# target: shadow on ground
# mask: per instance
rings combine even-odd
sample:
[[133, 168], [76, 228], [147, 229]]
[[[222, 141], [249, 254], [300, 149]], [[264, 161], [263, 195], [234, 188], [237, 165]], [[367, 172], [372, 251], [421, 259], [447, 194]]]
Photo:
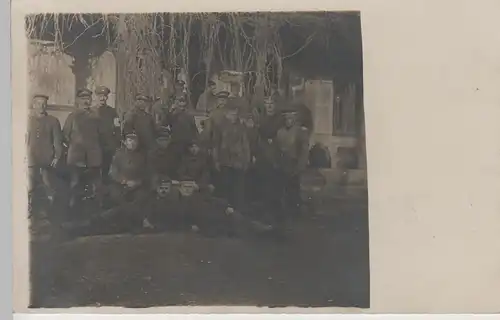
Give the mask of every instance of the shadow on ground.
[[86, 237], [61, 244], [46, 242], [32, 243], [32, 307], [59, 308], [82, 306], [121, 306], [138, 308], [156, 306], [183, 305], [225, 305], [281, 307], [286, 306], [315, 307], [369, 307], [368, 213], [366, 204], [344, 202], [339, 202], [331, 214], [300, 217], [292, 222], [289, 238], [283, 242], [267, 239], [208, 238], [193, 233], [174, 233], [150, 235], [126, 235]]

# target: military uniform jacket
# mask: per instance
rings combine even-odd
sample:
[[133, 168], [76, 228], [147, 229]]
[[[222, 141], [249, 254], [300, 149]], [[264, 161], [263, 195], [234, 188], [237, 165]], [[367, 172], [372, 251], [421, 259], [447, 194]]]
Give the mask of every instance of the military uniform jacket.
[[63, 148], [62, 145], [63, 136], [62, 135], [60, 123], [58, 119], [50, 115], [47, 114], [41, 117], [30, 116], [29, 119], [27, 139], [28, 159], [28, 166], [49, 166], [53, 160], [61, 158]]
[[251, 154], [249, 140], [248, 141], [246, 126], [238, 122], [234, 124], [225, 121], [221, 126], [220, 131], [217, 131], [214, 140], [214, 161], [222, 166], [225, 166], [233, 168], [246, 170], [249, 166]]
[[157, 101], [152, 107], [152, 115], [156, 125], [159, 126], [165, 126], [169, 123], [167, 123], [168, 119], [168, 113], [170, 108], [169, 104], [166, 104], [161, 101]]
[[192, 180], [196, 182], [199, 186], [205, 186], [209, 184], [209, 160], [208, 156], [205, 152], [201, 151], [196, 155], [188, 154], [183, 157], [182, 160], [178, 175], [180, 180]]
[[123, 133], [124, 135], [135, 132], [139, 138], [140, 148], [150, 149], [154, 145], [156, 138], [156, 134], [155, 125], [153, 117], [149, 114], [142, 110], [135, 110], [128, 112], [125, 116], [123, 127]]
[[116, 152], [113, 158], [110, 169], [110, 175], [113, 180], [118, 183], [122, 183], [124, 181], [144, 181], [147, 177], [147, 167], [146, 156], [141, 152], [128, 150], [127, 148], [123, 147]]
[[167, 176], [171, 178], [176, 178], [176, 172], [177, 168], [173, 167], [176, 162], [174, 157], [178, 157], [181, 155], [174, 154], [169, 147], [163, 148], [156, 146], [151, 149], [148, 152], [147, 164], [151, 175], [153, 179], [153, 185], [158, 176]]
[[114, 153], [120, 145], [120, 127], [118, 115], [115, 109], [107, 105], [102, 107], [98, 106], [95, 107], [95, 111], [101, 122], [103, 133], [107, 138], [103, 141], [103, 148], [105, 152]]
[[305, 169], [307, 165], [309, 149], [308, 132], [306, 128], [296, 125], [289, 128], [282, 127], [278, 132], [275, 140], [278, 154], [278, 167], [286, 173], [289, 174], [297, 174]]
[[102, 147], [106, 139], [104, 134], [100, 119], [93, 110], [76, 110], [67, 117], [63, 130], [64, 139], [68, 146], [67, 163], [69, 165], [74, 165], [92, 167], [99, 167], [102, 162]]
[[225, 121], [226, 110], [225, 107], [219, 107], [214, 109], [210, 112], [209, 117], [205, 123], [205, 130], [204, 134], [208, 142], [209, 147], [212, 148], [214, 145], [214, 137], [218, 134], [220, 130], [222, 125]]

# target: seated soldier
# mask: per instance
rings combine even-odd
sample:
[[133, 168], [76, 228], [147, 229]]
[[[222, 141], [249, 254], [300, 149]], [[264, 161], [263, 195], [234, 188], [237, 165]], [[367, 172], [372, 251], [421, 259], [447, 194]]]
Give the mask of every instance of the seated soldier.
[[149, 186], [147, 185], [148, 179], [145, 155], [138, 150], [138, 137], [134, 132], [126, 135], [124, 143], [124, 147], [120, 148], [113, 157], [109, 174], [112, 181], [109, 187], [109, 194], [112, 206], [120, 205], [126, 203], [131, 202], [143, 197]]
[[170, 131], [167, 127], [163, 127], [156, 139], [156, 144], [148, 153], [147, 165], [150, 172], [150, 176], [152, 180], [152, 187], [155, 188], [156, 186], [156, 180], [161, 176], [167, 176], [172, 178], [176, 178], [176, 168], [175, 166], [177, 162], [175, 158], [181, 156], [172, 152], [171, 145]]
[[185, 229], [186, 222], [179, 207], [179, 191], [172, 187], [172, 181], [167, 177], [160, 176], [158, 179], [156, 189], [150, 190], [142, 197], [115, 207], [104, 212], [93, 218], [91, 222], [94, 229], [98, 228], [98, 232], [102, 233], [125, 232], [130, 231], [135, 232], [142, 231], [146, 229], [153, 230], [172, 230]]
[[201, 149], [197, 141], [193, 141], [187, 145], [187, 149], [183, 155], [181, 163], [178, 172], [178, 176], [179, 180], [186, 180], [195, 182], [202, 192], [207, 192], [211, 193], [215, 187], [210, 182], [210, 158], [206, 151]]

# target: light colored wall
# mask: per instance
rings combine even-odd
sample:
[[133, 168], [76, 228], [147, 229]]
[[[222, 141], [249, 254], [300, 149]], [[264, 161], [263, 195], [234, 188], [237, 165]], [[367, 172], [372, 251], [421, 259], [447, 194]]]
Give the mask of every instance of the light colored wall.
[[336, 168], [339, 159], [337, 153], [338, 147], [356, 147], [357, 138], [349, 137], [333, 136], [333, 114], [334, 88], [333, 81], [321, 80], [306, 80], [304, 88], [304, 97], [306, 105], [311, 110], [314, 124], [314, 130], [311, 135], [310, 144], [311, 146], [318, 142], [323, 144], [329, 149], [332, 161], [332, 168]]
[[66, 105], [73, 105], [75, 93], [75, 78], [70, 66], [72, 65], [72, 58], [65, 54], [56, 52], [50, 43], [32, 42], [28, 48], [29, 55], [28, 62], [28, 67], [30, 86], [29, 91], [30, 96], [37, 93], [49, 95], [49, 104]]
[[108, 98], [108, 105], [115, 107], [116, 101], [117, 70], [116, 61], [112, 52], [106, 51], [97, 59], [92, 62], [91, 67], [91, 76], [87, 80], [87, 88], [94, 91], [97, 86], [103, 85], [109, 88], [111, 92]]
[[[70, 56], [56, 51], [52, 43], [48, 42], [32, 41], [29, 45], [29, 53], [28, 64], [30, 87], [29, 94], [42, 93], [49, 96], [49, 104], [54, 105], [74, 105], [75, 99], [76, 83], [75, 76], [71, 67], [74, 59]], [[116, 99], [116, 83], [117, 79], [116, 68], [116, 61], [112, 52], [105, 52], [104, 54], [90, 62], [91, 75], [87, 80], [87, 88], [94, 91], [95, 87], [100, 85], [104, 85], [111, 89], [111, 93], [107, 103], [114, 108]]]

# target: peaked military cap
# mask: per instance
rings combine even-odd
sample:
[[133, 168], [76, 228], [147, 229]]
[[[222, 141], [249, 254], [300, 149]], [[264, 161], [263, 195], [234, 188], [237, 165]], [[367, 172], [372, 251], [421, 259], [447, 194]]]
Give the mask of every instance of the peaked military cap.
[[42, 98], [46, 100], [50, 99], [49, 98], [49, 96], [44, 94], [34, 94], [33, 97], [33, 99], [38, 98]]
[[229, 92], [224, 90], [222, 91], [220, 91], [215, 95], [219, 98], [228, 98], [229, 96]]
[[299, 108], [299, 104], [297, 103], [288, 103], [284, 105], [283, 106], [281, 109], [282, 113], [297, 113]]
[[108, 87], [104, 86], [98, 86], [97, 88], [96, 86], [95, 92], [96, 94], [100, 94], [109, 95], [110, 91], [110, 89]]
[[159, 185], [170, 184], [172, 183], [172, 181], [168, 176], [164, 175], [163, 175], [161, 176], [160, 176], [158, 181]]
[[77, 90], [76, 95], [78, 97], [88, 97], [92, 96], [92, 91], [86, 88], [82, 88]]
[[177, 79], [175, 83], [179, 85], [185, 85], [185, 81], [180, 79], [178, 81]]
[[140, 93], [138, 94], [136, 94], [135, 99], [138, 100], [149, 102], [151, 101], [151, 98], [148, 96], [144, 94]]
[[137, 139], [138, 137], [136, 133], [134, 132], [129, 133], [125, 134], [125, 139]]

